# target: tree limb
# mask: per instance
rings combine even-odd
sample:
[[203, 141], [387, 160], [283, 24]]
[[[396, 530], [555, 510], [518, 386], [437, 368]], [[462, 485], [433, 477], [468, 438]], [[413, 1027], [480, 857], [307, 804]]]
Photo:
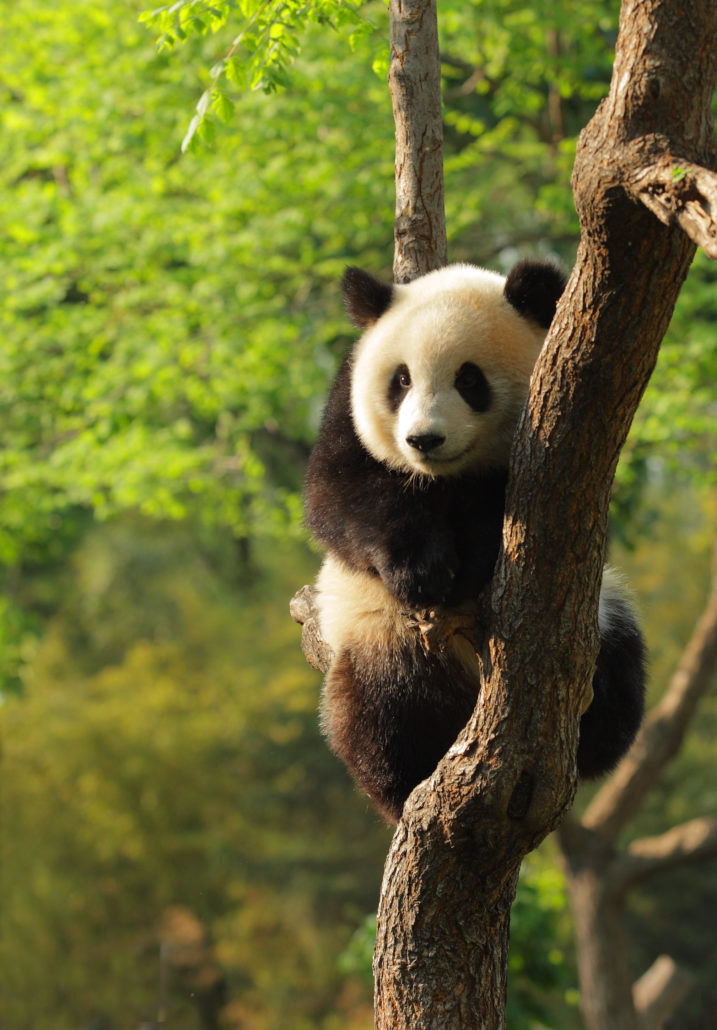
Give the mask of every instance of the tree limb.
[[637, 170], [631, 178], [628, 189], [629, 194], [642, 203], [666, 225], [677, 225], [712, 258], [717, 258], [717, 174], [700, 166], [674, 158], [669, 154], [664, 154], [658, 163]]
[[611, 890], [621, 892], [659, 873], [687, 863], [698, 861], [717, 856], [717, 818], [700, 817], [672, 828], [662, 834], [633, 841], [624, 853], [613, 861], [607, 875]]
[[331, 660], [332, 652], [321, 636], [318, 618], [318, 611], [315, 600], [316, 592], [314, 587], [306, 585], [295, 594], [290, 603], [290, 613], [293, 620], [302, 625], [301, 646], [307, 661], [312, 667], [323, 673], [327, 672]]
[[633, 985], [633, 1001], [641, 1030], [661, 1030], [665, 1021], [676, 1009], [689, 992], [694, 984], [694, 977], [680, 967], [669, 956], [663, 955], [658, 957], [644, 974]]

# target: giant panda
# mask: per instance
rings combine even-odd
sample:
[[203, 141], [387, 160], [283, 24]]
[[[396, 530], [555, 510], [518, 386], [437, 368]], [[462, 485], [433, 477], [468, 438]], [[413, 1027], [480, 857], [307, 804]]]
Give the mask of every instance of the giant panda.
[[[338, 371], [308, 465], [305, 486], [305, 512], [308, 528], [327, 553], [316, 583], [319, 628], [333, 655], [321, 696], [321, 724], [329, 745], [388, 822], [398, 821], [409, 792], [433, 771], [473, 712], [480, 686], [475, 648], [460, 633], [450, 636], [444, 648], [426, 648], [413, 616], [432, 608], [448, 612], [478, 597], [491, 578], [500, 545], [509, 454], [516, 425], [526, 399], [531, 372], [564, 287], [564, 277], [553, 263], [522, 261], [506, 277], [471, 265], [451, 265], [403, 285], [390, 285], [357, 268], [347, 268], [342, 285], [348, 313], [363, 334]], [[578, 770], [582, 777], [597, 777], [613, 767], [631, 744], [643, 714], [645, 648], [636, 617], [618, 576], [606, 567], [599, 602], [600, 649], [593, 681], [593, 701], [581, 719]]]

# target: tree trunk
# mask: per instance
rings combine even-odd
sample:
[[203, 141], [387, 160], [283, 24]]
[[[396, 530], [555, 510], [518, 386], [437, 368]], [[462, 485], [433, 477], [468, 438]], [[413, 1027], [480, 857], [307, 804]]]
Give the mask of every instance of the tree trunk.
[[391, 53], [389, 83], [393, 106], [396, 139], [395, 178], [396, 187], [394, 276], [395, 282], [408, 282], [422, 274], [445, 265], [447, 257], [444, 199], [442, 143], [443, 139], [436, 0], [389, 0]]
[[[472, 848], [466, 840], [457, 850], [437, 835], [430, 854], [416, 841], [411, 821], [402, 820], [389, 853], [380, 906], [381, 929], [374, 960], [376, 996], [375, 1025], [382, 1030], [491, 1027], [503, 1025], [506, 1001], [509, 916], [517, 882], [518, 865], [504, 873], [494, 870], [487, 884], [478, 839]], [[394, 884], [391, 871], [401, 876], [402, 884]], [[413, 975], [417, 965], [421, 973]]]
[[613, 858], [612, 850], [602, 839], [568, 820], [557, 832], [567, 861], [568, 886], [574, 917], [580, 988], [580, 1005], [587, 1028], [600, 1027], [612, 1030], [639, 1030], [636, 1013], [631, 1001], [632, 980], [630, 974], [629, 953], [624, 924], [624, 914], [620, 896], [613, 890], [606, 872]]

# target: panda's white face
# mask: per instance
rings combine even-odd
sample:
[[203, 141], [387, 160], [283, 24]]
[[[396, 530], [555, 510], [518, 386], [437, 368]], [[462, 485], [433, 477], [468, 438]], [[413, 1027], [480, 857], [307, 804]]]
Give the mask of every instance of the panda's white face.
[[367, 451], [396, 470], [436, 477], [506, 465], [516, 424], [527, 393], [531, 372], [546, 331], [520, 315], [503, 296], [504, 279], [500, 275], [467, 265], [453, 265], [395, 289], [392, 305], [364, 334], [355, 350], [352, 377], [352, 413], [356, 430]]

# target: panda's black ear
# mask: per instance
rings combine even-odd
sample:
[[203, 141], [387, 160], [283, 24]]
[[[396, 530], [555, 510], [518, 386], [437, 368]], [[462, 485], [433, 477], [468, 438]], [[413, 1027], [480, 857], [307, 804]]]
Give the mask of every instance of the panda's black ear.
[[504, 289], [504, 294], [509, 303], [524, 317], [531, 319], [544, 329], [549, 328], [555, 313], [557, 303], [565, 288], [566, 282], [565, 276], [557, 263], [550, 261], [523, 260], [516, 265], [508, 275]]
[[376, 322], [392, 303], [394, 292], [393, 286], [374, 277], [369, 273], [357, 267], [349, 266], [345, 270], [342, 282], [343, 295], [348, 313], [355, 326], [365, 329]]

